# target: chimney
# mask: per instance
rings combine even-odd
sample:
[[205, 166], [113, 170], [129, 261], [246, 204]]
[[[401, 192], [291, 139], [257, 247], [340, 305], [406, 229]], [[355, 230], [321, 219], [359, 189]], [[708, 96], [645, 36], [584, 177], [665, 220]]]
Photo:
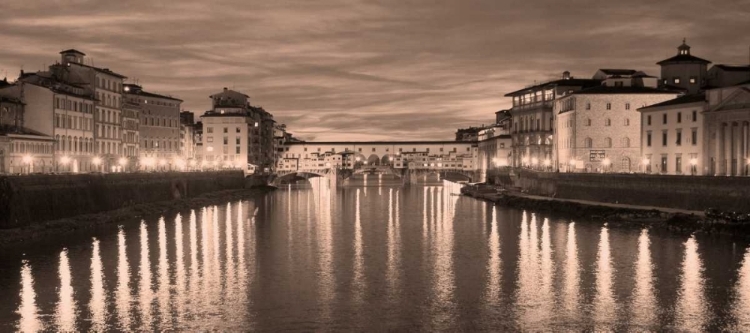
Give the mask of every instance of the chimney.
[[570, 79], [570, 72], [568, 71], [564, 71], [563, 74], [563, 79], [568, 80]]
[[223, 90], [224, 91], [226, 92], [228, 89], [227, 87], [224, 87]]

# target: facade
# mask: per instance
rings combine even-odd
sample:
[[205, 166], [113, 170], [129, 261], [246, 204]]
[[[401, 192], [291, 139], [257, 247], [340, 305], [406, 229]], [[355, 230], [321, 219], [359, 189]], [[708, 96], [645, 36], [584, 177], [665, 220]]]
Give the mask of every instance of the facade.
[[195, 133], [194, 112], [182, 111], [180, 114], [180, 146], [182, 158], [190, 165], [195, 166], [195, 160], [196, 156], [195, 151]]
[[555, 99], [564, 94], [585, 88], [599, 85], [600, 81], [595, 79], [574, 79], [566, 70], [561, 79], [534, 85], [505, 95], [513, 99], [513, 107], [509, 110], [512, 117], [512, 142], [511, 167], [529, 167], [542, 168], [550, 165], [553, 158], [553, 141], [554, 125], [553, 108]]
[[551, 168], [563, 172], [633, 172], [638, 171], [641, 144], [640, 114], [636, 109], [673, 99], [679, 94], [674, 91], [655, 88], [656, 81], [652, 87], [641, 85], [642, 81], [635, 77], [625, 80], [619, 76], [606, 79], [598, 86], [571, 92], [559, 98], [555, 105], [556, 122], [555, 149], [556, 154]]
[[707, 91], [708, 104], [704, 113], [705, 130], [703, 140], [706, 153], [703, 162], [708, 168], [708, 174], [726, 176], [748, 176], [750, 165], [750, 82], [729, 87], [712, 89]]
[[100, 171], [109, 172], [115, 172], [122, 169], [123, 145], [122, 116], [122, 89], [125, 76], [114, 72], [106, 68], [100, 68], [85, 64], [85, 53], [73, 49], [61, 51], [61, 63], [50, 66], [50, 71], [67, 83], [78, 85], [83, 87], [95, 97], [96, 103], [96, 108], [94, 112], [94, 149], [98, 159], [95, 168]]
[[54, 138], [54, 158], [52, 172], [90, 172], [96, 169], [95, 157], [94, 114], [96, 100], [91, 93], [84, 87], [64, 82], [61, 77], [54, 72], [38, 72], [36, 73], [22, 73], [15, 84], [2, 89], [4, 94], [15, 96], [19, 99], [25, 101], [24, 112], [24, 123], [23, 127], [34, 133]]
[[480, 131], [478, 137], [478, 147], [477, 164], [479, 180], [481, 182], [497, 183], [496, 178], [503, 169], [507, 169], [510, 165], [512, 140], [511, 133], [510, 118], [505, 119], [493, 127]]
[[53, 172], [54, 166], [53, 158], [54, 150], [54, 140], [49, 136], [24, 128], [24, 103], [18, 99], [0, 96], [0, 174], [24, 174], [41, 172], [46, 173]]
[[168, 96], [147, 92], [139, 85], [125, 83], [123, 95], [126, 101], [138, 107], [140, 117], [139, 128], [140, 145], [139, 150], [139, 170], [176, 170], [184, 166], [181, 156], [180, 121], [180, 108], [182, 100]]
[[140, 118], [141, 108], [139, 104], [129, 100], [126, 96], [123, 101], [122, 112], [123, 156], [128, 162], [125, 166], [125, 171], [130, 171], [135, 170], [139, 162], [140, 150]]
[[698, 93], [707, 83], [707, 67], [711, 62], [707, 60], [691, 55], [690, 48], [683, 39], [683, 43], [677, 47], [678, 54], [670, 58], [661, 61], [656, 64], [661, 65], [661, 86], [666, 88], [675, 87], [683, 89], [689, 94]]
[[202, 135], [199, 152], [201, 163], [204, 167], [225, 168], [238, 168], [248, 172], [270, 172], [276, 163], [277, 152], [275, 148], [274, 133], [275, 123], [271, 114], [259, 107], [251, 106], [247, 95], [225, 88], [222, 92], [209, 96], [212, 100], [212, 110], [208, 111], [201, 116], [202, 128]]
[[641, 165], [639, 171], [647, 173], [655, 173], [675, 175], [701, 175], [708, 174], [708, 168], [704, 163], [704, 119], [703, 111], [707, 104], [705, 94], [694, 94], [685, 96], [637, 109], [641, 114]]

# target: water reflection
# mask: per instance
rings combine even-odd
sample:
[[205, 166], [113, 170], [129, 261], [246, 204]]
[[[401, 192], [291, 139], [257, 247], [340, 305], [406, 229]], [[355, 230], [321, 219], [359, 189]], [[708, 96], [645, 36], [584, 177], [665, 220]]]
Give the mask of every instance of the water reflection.
[[74, 292], [71, 281], [71, 272], [67, 248], [60, 251], [59, 262], [59, 272], [60, 286], [58, 295], [59, 299], [56, 309], [56, 326], [58, 331], [67, 332], [72, 332], [77, 331], [76, 322], [75, 323], [77, 307], [74, 297]]
[[614, 297], [613, 282], [613, 266], [610, 251], [609, 234], [609, 230], [606, 225], [601, 228], [597, 255], [596, 270], [595, 297], [592, 310], [598, 330], [605, 329], [612, 326], [616, 318], [616, 305]]
[[[321, 331], [393, 330], [398, 331], [650, 331], [750, 331], [750, 248], [741, 243], [743, 257], [709, 245], [697, 237], [684, 238], [641, 230], [608, 227], [599, 223], [550, 219], [544, 215], [495, 207], [456, 195], [457, 187], [382, 187], [382, 195], [364, 195], [364, 189], [333, 190], [325, 178], [311, 179], [312, 189], [302, 189], [290, 196], [285, 190], [270, 194], [265, 200], [230, 202], [151, 220], [68, 244], [11, 261], [2, 260], [0, 267], [17, 273], [0, 280], [0, 296], [9, 296], [12, 300], [0, 303], [0, 331], [281, 331], [288, 330]], [[705, 264], [719, 256], [733, 270], [708, 270]]]
[[703, 327], [707, 319], [707, 312], [704, 291], [703, 264], [698, 253], [698, 243], [693, 235], [685, 243], [685, 252], [682, 264], [682, 277], [681, 286], [676, 306], [675, 323], [678, 329], [684, 331], [704, 331]]
[[98, 239], [94, 238], [92, 244], [91, 271], [91, 297], [89, 307], [91, 314], [92, 326], [92, 330], [97, 331], [103, 331], [105, 328], [107, 312], [106, 314], [106, 300], [103, 271]]
[[656, 317], [655, 301], [653, 286], [654, 282], [653, 269], [653, 265], [651, 260], [650, 241], [647, 229], [642, 230], [638, 240], [638, 253], [637, 260], [635, 264], [635, 288], [631, 305], [631, 311], [635, 322], [645, 327], [649, 327], [654, 324]]
[[578, 255], [578, 246], [577, 244], [575, 222], [570, 222], [567, 227], [567, 233], [564, 272], [563, 307], [568, 320], [572, 322], [578, 322], [580, 319], [580, 307], [579, 309], [581, 295], [580, 294], [580, 267]]
[[130, 311], [131, 303], [130, 274], [127, 253], [127, 249], [125, 233], [121, 226], [118, 232], [118, 259], [117, 274], [118, 280], [115, 294], [116, 300], [116, 306], [119, 324], [119, 329], [125, 331], [130, 329], [131, 321], [131, 316]]
[[31, 267], [26, 259], [24, 260], [21, 269], [21, 285], [20, 296], [21, 302], [16, 312], [21, 316], [16, 329], [23, 332], [36, 332], [43, 329], [43, 325], [39, 319], [37, 306], [36, 303], [36, 294], [34, 290], [34, 280], [32, 274]]

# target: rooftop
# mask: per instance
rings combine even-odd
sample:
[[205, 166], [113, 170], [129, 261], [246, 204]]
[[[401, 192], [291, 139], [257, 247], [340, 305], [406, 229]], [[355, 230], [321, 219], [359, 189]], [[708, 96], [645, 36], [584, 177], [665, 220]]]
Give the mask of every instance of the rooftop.
[[92, 69], [99, 72], [103, 73], [123, 79], [126, 78], [128, 77], [123, 75], [112, 71], [107, 68], [101, 68], [83, 64], [74, 62], [68, 62], [68, 64], [74, 64], [83, 67]]
[[75, 49], [67, 49], [69, 50], [64, 50], [60, 52], [60, 54], [73, 53], [74, 53], [85, 56], [86, 54], [82, 52]]
[[169, 96], [153, 93], [142, 90], [141, 86], [133, 84], [125, 84], [124, 89], [126, 90], [125, 94], [136, 95], [155, 98], [159, 98], [172, 100], [182, 102], [183, 100]]
[[733, 65], [721, 64], [717, 64], [712, 67], [716, 67], [721, 69], [725, 71], [736, 72], [750, 72], [750, 65]]
[[577, 91], [572, 92], [572, 94], [579, 94], [577, 95], [586, 94], [673, 94], [680, 93], [680, 91], [669, 89], [661, 89], [657, 88], [645, 87], [632, 86], [626, 87], [604, 86], [600, 85], [595, 87], [588, 88]]
[[704, 92], [699, 94], [684, 95], [671, 100], [651, 105], [646, 107], [638, 108], [638, 110], [646, 110], [654, 108], [662, 107], [667, 106], [674, 106], [678, 105], [695, 103], [700, 102], [706, 102], [706, 97]]
[[599, 70], [608, 75], [633, 75], [637, 73], [638, 71], [631, 69], [601, 69]]
[[512, 92], [508, 93], [503, 96], [510, 97], [522, 93], [535, 90], [542, 87], [551, 86], [581, 86], [585, 87], [600, 84], [601, 80], [591, 79], [579, 79], [572, 78], [568, 79], [559, 79], [539, 84]]

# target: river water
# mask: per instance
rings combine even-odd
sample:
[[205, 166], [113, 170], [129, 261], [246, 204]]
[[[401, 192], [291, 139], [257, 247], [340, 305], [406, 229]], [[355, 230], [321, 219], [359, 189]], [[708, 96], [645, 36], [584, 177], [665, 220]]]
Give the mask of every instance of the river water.
[[750, 331], [750, 253], [747, 245], [727, 239], [681, 236], [650, 230], [609, 228], [603, 223], [557, 219], [533, 212], [497, 207], [471, 198], [455, 196], [456, 186], [357, 186], [331, 191], [314, 180], [311, 187], [282, 189], [253, 200], [230, 202], [136, 223], [95, 237], [76, 238], [20, 253], [4, 253], [0, 260], [0, 331], [178, 330], [183, 331], [331, 331], [481, 331], [562, 331], [601, 330]]

